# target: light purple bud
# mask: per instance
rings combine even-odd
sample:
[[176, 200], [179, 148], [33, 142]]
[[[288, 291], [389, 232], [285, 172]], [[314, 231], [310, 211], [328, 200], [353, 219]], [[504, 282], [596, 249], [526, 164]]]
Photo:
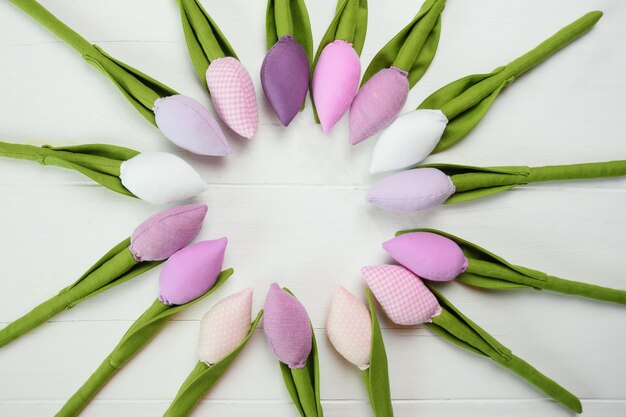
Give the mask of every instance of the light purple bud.
[[180, 305], [185, 304], [201, 296], [213, 287], [221, 271], [228, 238], [224, 237], [216, 240], [201, 241], [178, 251], [167, 260], [161, 271], [159, 300], [168, 305]]
[[341, 40], [335, 40], [323, 49], [318, 60], [313, 74], [312, 91], [317, 113], [324, 132], [330, 132], [334, 126], [348, 110], [358, 90], [361, 69], [359, 57], [351, 44]]
[[390, 125], [400, 113], [406, 101], [409, 91], [408, 73], [395, 67], [391, 67], [379, 71], [362, 86], [353, 101], [350, 109], [349, 122], [350, 133], [349, 142], [354, 145], [378, 133]]
[[230, 154], [231, 150], [219, 125], [207, 109], [198, 102], [188, 97], [180, 95], [175, 95], [155, 100], [153, 109], [157, 126], [166, 137], [176, 145], [193, 153], [201, 155], [220, 156]]
[[434, 281], [451, 281], [467, 269], [468, 261], [457, 243], [441, 235], [429, 232], [413, 232], [400, 235], [386, 242], [382, 246], [395, 260], [421, 278]]
[[308, 58], [304, 49], [292, 36], [283, 36], [274, 44], [265, 57], [261, 69], [261, 82], [264, 93], [271, 107], [283, 126], [288, 126], [304, 104], [309, 86], [310, 71]]
[[267, 341], [278, 360], [286, 364], [291, 368], [303, 368], [312, 349], [312, 332], [309, 317], [303, 305], [294, 297], [280, 288], [277, 284], [272, 283], [268, 292], [264, 307], [264, 330]]
[[383, 179], [373, 185], [366, 196], [366, 200], [376, 206], [387, 210], [399, 212], [410, 212], [426, 210], [436, 207], [444, 203], [455, 192], [455, 188], [449, 176], [436, 168], [420, 168], [399, 172]]
[[131, 238], [130, 250], [137, 261], [160, 261], [168, 258], [177, 251], [189, 244], [199, 231], [207, 212], [207, 206], [203, 204], [191, 204], [174, 207], [164, 210], [148, 218], [133, 231]]

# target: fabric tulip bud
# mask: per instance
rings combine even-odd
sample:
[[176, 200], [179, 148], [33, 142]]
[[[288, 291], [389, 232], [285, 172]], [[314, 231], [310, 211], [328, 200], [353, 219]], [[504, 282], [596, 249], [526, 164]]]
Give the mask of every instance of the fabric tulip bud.
[[199, 360], [210, 366], [218, 362], [235, 350], [247, 336], [251, 327], [251, 318], [253, 294], [253, 290], [249, 288], [240, 292], [231, 295], [223, 299], [213, 306], [203, 317], [200, 323], [200, 335], [198, 349]]
[[358, 90], [361, 69], [359, 57], [351, 44], [342, 40], [336, 40], [324, 47], [317, 62], [313, 76], [312, 88], [313, 96], [318, 116], [324, 132], [330, 132], [335, 125], [349, 108]]
[[355, 97], [350, 108], [349, 124], [350, 133], [349, 140], [353, 146], [381, 131], [390, 125], [400, 113], [406, 101], [409, 91], [408, 73], [396, 67], [391, 67], [379, 71], [362, 86]]
[[391, 175], [374, 184], [366, 196], [366, 200], [376, 206], [387, 210], [399, 212], [412, 212], [430, 209], [443, 204], [449, 197], [455, 193], [455, 187], [450, 177], [440, 170], [433, 168], [420, 168], [399, 172]]
[[182, 200], [192, 197], [207, 190], [208, 186], [194, 168], [181, 158], [173, 154], [162, 152], [144, 152], [120, 164], [120, 180], [127, 189], [140, 199], [155, 204], [164, 204]]
[[277, 359], [292, 368], [304, 368], [312, 349], [312, 331], [308, 315], [303, 305], [293, 296], [282, 289], [276, 283], [272, 283], [268, 292], [264, 307], [264, 330], [267, 341]]
[[394, 265], [365, 266], [361, 270], [368, 286], [389, 318], [393, 322], [399, 325], [414, 325], [432, 322], [432, 318], [440, 315], [442, 310], [436, 298], [418, 277], [402, 266]]
[[421, 278], [433, 281], [451, 281], [466, 270], [468, 266], [468, 261], [459, 245], [451, 239], [435, 233], [427, 232], [413, 232], [400, 235], [382, 244], [384, 250], [399, 263], [410, 270]]
[[221, 271], [226, 247], [228, 241], [226, 237], [218, 239], [198, 242], [180, 250], [171, 256], [165, 263], [161, 271], [159, 283], [160, 287], [159, 300], [168, 305], [183, 305], [201, 296], [213, 287]]
[[232, 57], [214, 59], [209, 66], [206, 73], [206, 80], [213, 104], [221, 119], [236, 133], [251, 140], [256, 134], [258, 125], [258, 112], [254, 87], [249, 73], [238, 60]]
[[378, 140], [374, 149], [370, 165], [370, 173], [376, 173], [406, 168], [417, 164], [424, 160], [433, 150], [439, 142], [446, 128], [448, 120], [444, 113], [439, 110], [429, 110], [425, 109], [412, 111], [397, 118], [383, 133]]
[[134, 230], [131, 236], [130, 250], [137, 261], [158, 261], [166, 259], [187, 245], [199, 232], [208, 209], [205, 204], [192, 204], [173, 207], [162, 211], [148, 218]]
[[153, 111], [155, 115], [155, 121], [158, 127], [165, 136], [176, 145], [193, 153], [201, 155], [218, 156], [224, 156], [230, 154], [231, 150], [219, 125], [207, 109], [194, 99], [180, 95], [171, 96], [157, 99], [154, 103]]
[[346, 359], [362, 370], [366, 370], [369, 366], [371, 347], [371, 320], [370, 313], [364, 304], [342, 286], [338, 286], [331, 301], [330, 308], [327, 319], [327, 333], [330, 340], [335, 349]]
[[280, 38], [272, 47], [265, 56], [261, 69], [261, 83], [266, 98], [274, 112], [283, 126], [288, 126], [298, 113], [304, 104], [309, 86], [310, 72], [310, 65], [304, 48], [297, 42], [293, 36], [289, 35]]

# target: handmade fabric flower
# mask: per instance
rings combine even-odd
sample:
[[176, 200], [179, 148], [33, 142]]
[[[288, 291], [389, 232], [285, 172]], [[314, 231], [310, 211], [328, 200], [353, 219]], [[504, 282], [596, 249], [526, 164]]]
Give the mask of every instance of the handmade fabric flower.
[[391, 124], [399, 114], [406, 101], [409, 91], [421, 78], [428, 68], [436, 53], [441, 29], [441, 14], [445, 6], [445, 0], [426, 0], [413, 20], [377, 53], [365, 72], [360, 89], [351, 105], [349, 118], [350, 133], [349, 142], [354, 145], [379, 132]]
[[245, 346], [257, 327], [263, 313], [261, 309], [254, 321], [250, 324], [252, 304], [252, 289], [247, 289], [222, 299], [205, 314], [200, 324], [200, 338], [198, 348], [199, 361], [183, 383], [174, 399], [165, 413], [163, 417], [181, 417], [189, 415], [198, 403], [225, 372]]
[[308, 13], [303, 0], [268, 0], [266, 16], [266, 31], [268, 52], [265, 57], [261, 69], [261, 83], [267, 101], [283, 126], [288, 126], [300, 109], [304, 106], [310, 78], [310, 64], [312, 57], [312, 37]]
[[202, 83], [207, 87], [216, 110], [221, 118], [234, 132], [251, 140], [255, 135], [258, 127], [258, 112], [254, 88], [251, 77], [240, 61], [226, 38], [202, 6], [198, 0], [177, 0], [181, 15], [183, 28], [188, 48], [193, 64]]
[[574, 412], [581, 413], [582, 407], [579, 399], [571, 393], [514, 354], [484, 330], [465, 316], [437, 291], [421, 282], [419, 277], [406, 270], [402, 272], [395, 265], [381, 265], [383, 266], [364, 267], [362, 271], [368, 286], [389, 318], [393, 321], [399, 316], [402, 320], [396, 324], [417, 324], [424, 323], [429, 329], [458, 346], [491, 359], [505, 368], [517, 374], [552, 398], [564, 405]]
[[490, 289], [543, 289], [626, 305], [626, 291], [608, 288], [580, 282], [567, 280], [548, 275], [542, 272], [511, 264], [481, 247], [450, 234], [434, 229], [416, 229], [398, 232], [395, 238], [383, 243], [383, 248], [398, 262], [423, 279], [434, 281], [449, 281], [457, 279], [474, 286]]
[[339, 285], [333, 296], [327, 320], [327, 333], [332, 345], [341, 355], [360, 369], [365, 382], [372, 408], [376, 417], [393, 417], [393, 411], [390, 392], [387, 358], [381, 332], [373, 306], [371, 293], [366, 289], [369, 310], [352, 294]]
[[285, 384], [296, 407], [304, 417], [323, 417], [319, 391], [319, 364], [315, 339], [308, 315], [303, 305], [286, 289], [282, 289], [275, 283], [272, 283], [268, 292], [264, 307], [265, 314], [264, 323], [264, 330], [267, 342], [280, 363], [281, 370]]
[[602, 16], [602, 12], [596, 11], [587, 14], [570, 24], [529, 52], [505, 66], [499, 68], [488, 74], [471, 75], [451, 83], [432, 94], [414, 111], [401, 116], [385, 130], [379, 139], [373, 153], [369, 172], [374, 173], [405, 168], [419, 163], [432, 152], [439, 152], [452, 146], [465, 137], [482, 119], [501, 90], [521, 75], [590, 30]]
[[2, 347], [52, 318], [57, 314], [73, 307], [85, 300], [133, 278], [153, 268], [189, 243], [199, 231], [207, 211], [206, 205], [194, 204], [167, 209], [152, 216], [136, 228], [131, 237], [124, 240], [109, 251], [89, 269], [75, 282], [62, 290], [58, 294], [36, 307], [28, 313], [0, 330], [0, 347]]
[[378, 207], [393, 211], [404, 212], [427, 210], [443, 204], [450, 204], [470, 201], [511, 189], [517, 186], [534, 182], [589, 179], [596, 178], [616, 177], [626, 175], [626, 161], [612, 161], [606, 162], [537, 167], [517, 166], [495, 167], [477, 167], [447, 164], [431, 164], [393, 174], [376, 183], [370, 190], [366, 200]]
[[312, 97], [316, 114], [325, 132], [330, 132], [334, 126], [348, 110], [358, 90], [361, 69], [359, 57], [363, 47], [367, 26], [367, 17], [368, 9], [366, 0], [339, 0], [335, 16], [318, 47], [313, 66], [314, 70], [312, 84]]
[[[210, 295], [222, 285], [233, 273], [233, 269], [228, 269], [220, 273], [223, 256], [215, 256], [215, 251], [213, 246], [200, 242], [183, 249], [169, 259], [161, 273], [161, 286], [158, 299], [139, 317], [123, 336], [119, 343], [90, 377], [65, 404], [55, 416], [62, 417], [77, 416], [104, 385], [164, 327], [174, 314], [184, 310]], [[176, 299], [178, 304], [172, 305], [161, 301], [165, 293], [169, 299]], [[178, 281], [177, 285], [172, 285], [170, 276], [174, 276]], [[197, 264], [197, 268], [190, 268], [188, 263]]]
[[45, 145], [41, 147], [0, 142], [0, 156], [11, 158], [35, 161], [43, 165], [51, 165], [75, 170], [104, 186], [118, 193], [139, 198], [154, 204], [164, 204], [190, 198], [206, 190], [207, 185], [196, 171], [185, 161], [176, 155], [163, 152], [148, 152], [140, 153], [131, 149], [103, 144], [94, 144], [60, 147]]
[[156, 125], [167, 138], [178, 146], [196, 154], [222, 156], [229, 154], [231, 150], [221, 129], [206, 108], [191, 98], [179, 95], [174, 90], [107, 54], [97, 46], [90, 43], [59, 20], [34, 0], [10, 0], [16, 5], [79, 52], [88, 62], [96, 67], [115, 84], [129, 101], [147, 120]]

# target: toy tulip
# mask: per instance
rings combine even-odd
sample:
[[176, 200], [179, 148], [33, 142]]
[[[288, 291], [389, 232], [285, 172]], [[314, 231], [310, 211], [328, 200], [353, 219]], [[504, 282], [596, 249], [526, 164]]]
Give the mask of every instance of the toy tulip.
[[324, 132], [330, 132], [334, 126], [348, 110], [358, 90], [361, 69], [359, 57], [363, 47], [367, 26], [367, 15], [368, 9], [366, 0], [339, 0], [335, 16], [318, 47], [313, 66], [314, 70], [312, 82], [312, 95], [315, 111]]
[[469, 201], [512, 189], [517, 186], [535, 182], [590, 179], [626, 176], [626, 161], [611, 161], [605, 162], [537, 167], [516, 166], [496, 167], [477, 167], [447, 164], [431, 164], [393, 174], [380, 181], [371, 188], [366, 199], [375, 206], [393, 211], [406, 212], [427, 210], [443, 204], [451, 204]]
[[398, 324], [407, 325], [425, 324], [429, 329], [460, 347], [489, 358], [501, 366], [517, 374], [542, 391], [574, 412], [581, 413], [582, 407], [579, 399], [571, 393], [514, 354], [484, 330], [465, 316], [437, 291], [427, 286], [415, 275], [403, 267], [395, 265], [383, 265], [362, 268], [362, 272], [370, 289], [389, 318]]
[[261, 83], [267, 101], [283, 126], [288, 126], [293, 119], [304, 105], [310, 81], [310, 63], [312, 59], [312, 37], [308, 13], [304, 0], [268, 0], [266, 15], [266, 31], [268, 52], [265, 57], [261, 69]]
[[224, 156], [232, 152], [221, 129], [206, 108], [196, 101], [188, 97], [180, 95], [170, 88], [107, 54], [97, 46], [90, 43], [59, 20], [34, 0], [10, 0], [17, 6], [75, 49], [91, 64], [97, 68], [112, 81], [135, 108], [150, 122], [156, 125], [167, 138], [178, 146], [191, 152], [202, 155]]
[[258, 127], [258, 112], [254, 88], [251, 77], [240, 61], [226, 38], [198, 0], [177, 0], [181, 15], [183, 28], [190, 55], [195, 69], [201, 81], [210, 93], [214, 106], [220, 117], [234, 132], [251, 140], [255, 135]]
[[0, 156], [4, 157], [34, 161], [44, 165], [51, 165], [75, 170], [113, 191], [155, 204], [164, 204], [190, 198], [206, 190], [207, 185], [196, 171], [183, 159], [173, 154], [162, 152], [148, 152], [140, 153], [131, 149], [110, 145], [94, 144], [60, 147], [45, 145], [41, 147], [0, 142]]
[[374, 173], [405, 168], [419, 163], [432, 152], [439, 152], [452, 146], [462, 139], [477, 125], [487, 112], [501, 91], [518, 77], [535, 66], [591, 29], [602, 16], [602, 12], [596, 11], [585, 15], [561, 30], [531, 51], [505, 66], [499, 68], [488, 74], [471, 75], [451, 83], [432, 94], [414, 111], [398, 117], [380, 137], [373, 153], [369, 172]]
[[319, 387], [319, 363], [314, 335], [307, 312], [302, 304], [286, 289], [282, 289], [274, 282], [268, 292], [264, 307], [265, 314], [264, 321], [264, 330], [267, 341], [274, 354], [279, 361], [284, 382], [295, 405], [303, 417], [322, 417], [323, 413], [320, 400]]
[[445, 6], [445, 0], [426, 0], [415, 18], [378, 52], [366, 70], [359, 90], [351, 105], [349, 119], [350, 134], [349, 141], [354, 145], [381, 131], [391, 124], [400, 113], [406, 101], [410, 89], [421, 79], [435, 56], [441, 31], [441, 14]]
[[342, 356], [360, 369], [369, 395], [371, 406], [376, 417], [393, 417], [393, 411], [390, 392], [387, 359], [384, 344], [373, 305], [370, 291], [366, 289], [366, 294], [369, 310], [352, 294], [340, 286], [336, 290], [333, 296], [327, 320], [327, 334], [333, 346]]
[[[137, 319], [124, 335], [118, 344], [90, 377], [65, 404], [55, 416], [62, 417], [77, 416], [104, 385], [162, 329], [174, 314], [182, 311], [213, 293], [232, 275], [233, 270], [229, 269], [220, 273], [224, 254], [224, 243], [221, 239], [214, 241], [204, 241], [189, 246], [175, 253], [165, 264], [160, 277], [160, 291], [158, 299]], [[165, 300], [176, 300], [175, 304]]]
[[163, 417], [179, 417], [188, 416], [199, 402], [225, 372], [245, 346], [255, 330], [264, 312], [260, 311], [255, 319], [251, 324], [252, 294], [252, 289], [246, 289], [223, 299], [210, 309], [201, 320], [200, 327], [200, 337], [198, 347], [198, 353], [200, 360], [181, 386], [175, 398], [165, 413]]
[[491, 289], [517, 289], [528, 288], [548, 290], [626, 305], [626, 291], [607, 288], [585, 283], [567, 280], [548, 275], [542, 272], [511, 264], [501, 258], [474, 244], [447, 233], [432, 229], [416, 229], [398, 232], [395, 238], [383, 243], [383, 248], [398, 262], [423, 279], [434, 281], [449, 281], [457, 279], [474, 286]]
[[131, 237], [124, 240], [108, 252], [75, 282], [62, 290], [58, 294], [36, 307], [28, 313], [0, 330], [0, 348], [49, 320], [57, 314], [73, 307], [85, 300], [133, 278], [153, 268], [189, 243], [198, 233], [207, 211], [207, 205], [194, 204], [167, 209], [152, 216], [136, 228]]

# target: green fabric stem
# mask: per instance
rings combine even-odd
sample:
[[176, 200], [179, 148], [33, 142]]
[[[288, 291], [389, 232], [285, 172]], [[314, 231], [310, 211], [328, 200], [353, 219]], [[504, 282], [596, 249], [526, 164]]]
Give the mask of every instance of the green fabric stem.
[[157, 266], [160, 262], [139, 262], [135, 260], [129, 248], [131, 238], [127, 238], [112, 249], [79, 278], [76, 282], [62, 290], [59, 294], [42, 303], [25, 315], [9, 324], [0, 330], [0, 348], [32, 330], [63, 311], [71, 308], [85, 300], [133, 278]]
[[72, 397], [67, 401], [63, 407], [55, 416], [60, 417], [78, 416], [91, 400], [107, 382], [149, 342], [167, 323], [173, 315], [195, 304], [208, 296], [218, 289], [233, 273], [232, 269], [222, 271], [213, 287], [202, 296], [186, 304], [177, 306], [168, 306], [157, 300], [137, 319], [124, 335], [118, 344], [97, 369]]
[[432, 323], [425, 323], [426, 327], [455, 344], [480, 355], [488, 357], [501, 366], [512, 371], [543, 392], [576, 413], [582, 413], [582, 406], [578, 398], [554, 381], [541, 373], [529, 364], [515, 355], [507, 348], [459, 311], [439, 292], [432, 285], [426, 284], [440, 302], [442, 310], [441, 314], [433, 318]]
[[281, 37], [292, 35], [295, 39], [305, 50], [309, 63], [312, 63], [313, 57], [313, 40], [308, 12], [304, 0], [268, 0], [266, 12], [266, 28], [267, 48], [270, 49], [276, 44]]
[[182, 417], [187, 416], [191, 413], [198, 403], [214, 385], [225, 372], [248, 342], [250, 338], [254, 333], [264, 312], [261, 310], [251, 325], [250, 331], [235, 350], [218, 362], [214, 364], [208, 365], [199, 361], [183, 383], [176, 396], [169, 407], [165, 412], [164, 417]]
[[483, 118], [503, 88], [512, 82], [521, 75], [590, 30], [602, 16], [602, 12], [596, 11], [587, 14], [567, 26], [531, 51], [503, 67], [498, 68], [489, 74], [477, 74], [462, 78], [443, 87], [424, 100], [417, 109], [440, 109], [447, 117], [449, 122], [440, 141], [433, 152], [439, 152], [452, 146], [465, 137]]
[[91, 44], [77, 33], [67, 26], [34, 0], [9, 0], [14, 4], [75, 49], [90, 63], [111, 79], [129, 101], [147, 120], [154, 124], [153, 103], [159, 98], [177, 94], [174, 90], [133, 68], [111, 57], [95, 45]]
[[370, 313], [372, 325], [371, 329], [372, 331], [370, 359], [370, 363], [368, 368], [361, 371], [362, 376], [365, 383], [373, 412], [376, 417], [393, 417], [393, 408], [391, 398], [387, 357], [384, 342], [375, 311], [371, 291], [366, 288], [366, 296]]
[[548, 275], [543, 272], [513, 264], [477, 245], [453, 235], [436, 229], [424, 228], [398, 231], [396, 235], [414, 232], [426, 232], [435, 233], [450, 239], [457, 243], [461, 248], [468, 261], [468, 267], [466, 271], [459, 275], [456, 279], [476, 287], [499, 290], [520, 289], [526, 289], [531, 288], [539, 290], [547, 290], [621, 304], [626, 304], [626, 291], [598, 286], [591, 284], [567, 280]]
[[53, 147], [49, 145], [44, 145], [40, 147], [30, 145], [14, 144], [0, 141], [0, 156], [10, 158], [27, 160], [37, 162], [43, 165], [50, 165], [74, 170], [79, 172], [98, 183], [118, 193], [134, 197], [137, 197], [124, 187], [119, 177], [121, 163], [139, 154], [139, 152], [126, 148], [111, 145], [97, 144], [60, 147]]
[[437, 49], [441, 30], [441, 14], [445, 6], [445, 0], [427, 0], [422, 6], [415, 18], [385, 45], [375, 56], [365, 71], [361, 85], [365, 84], [371, 77], [381, 70], [394, 66], [407, 72], [410, 89], [421, 79], [433, 60]]
[[[287, 365], [279, 361], [279, 365], [285, 386], [297, 410], [302, 417], [323, 417], [323, 411], [321, 403], [320, 388], [319, 358], [314, 330], [311, 324], [312, 336], [312, 349], [304, 368], [299, 369], [291, 368]], [[282, 287], [286, 292], [295, 297], [295, 295], [288, 288]]]
[[538, 167], [516, 166], [486, 167], [476, 167], [463, 165], [445, 164], [431, 164], [423, 165], [416, 168], [435, 168], [449, 175], [455, 187], [455, 193], [444, 204], [450, 204], [464, 202], [484, 197], [514, 188], [515, 186], [536, 182], [594, 179], [626, 176], [626, 160], [619, 160], [615, 161]]
[[198, 0], [177, 0], [181, 15], [182, 24], [184, 33], [190, 56], [196, 72], [203, 85], [207, 88], [206, 75], [207, 70], [212, 61], [224, 57], [231, 57], [238, 59], [234, 50], [218, 26], [206, 11]]

